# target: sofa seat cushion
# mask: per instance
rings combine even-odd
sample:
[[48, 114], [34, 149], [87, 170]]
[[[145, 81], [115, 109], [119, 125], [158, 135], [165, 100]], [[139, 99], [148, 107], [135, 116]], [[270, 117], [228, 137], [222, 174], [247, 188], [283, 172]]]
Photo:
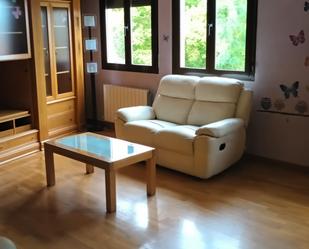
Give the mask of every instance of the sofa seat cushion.
[[195, 101], [189, 114], [188, 117], [187, 123], [191, 125], [196, 125], [201, 126], [207, 124], [234, 117], [235, 109], [235, 104], [231, 103], [220, 103], [201, 101]]
[[179, 153], [188, 154], [193, 154], [193, 149], [194, 139], [196, 136], [195, 132], [199, 128], [198, 126], [186, 125], [178, 125], [180, 126], [175, 126], [162, 129], [158, 131], [154, 137], [154, 146], [157, 148], [164, 149], [177, 152]]
[[126, 135], [124, 139], [135, 142], [147, 145], [153, 145], [154, 134], [155, 134], [162, 129], [168, 128], [176, 126], [177, 125], [173, 123], [160, 120], [137, 120], [139, 121], [134, 121], [128, 122], [125, 124], [123, 128]]

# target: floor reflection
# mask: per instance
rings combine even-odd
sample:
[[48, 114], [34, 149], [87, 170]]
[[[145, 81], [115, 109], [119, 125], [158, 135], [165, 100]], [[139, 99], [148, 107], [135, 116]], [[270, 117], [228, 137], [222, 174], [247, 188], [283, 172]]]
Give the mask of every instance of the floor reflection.
[[207, 248], [203, 238], [203, 236], [199, 230], [194, 222], [190, 220], [186, 219], [185, 218], [182, 222], [181, 227], [181, 234], [180, 238], [181, 238], [180, 244], [181, 248], [185, 249], [190, 248], [198, 249], [201, 248]]
[[133, 217], [133, 225], [139, 228], [143, 229], [147, 229], [149, 224], [149, 213], [148, 204], [143, 202], [132, 203], [132, 201], [120, 200], [117, 202], [118, 212], [120, 211], [127, 214], [131, 214], [127, 217], [131, 217], [130, 220], [131, 221]]
[[[240, 249], [240, 240], [225, 234], [219, 233], [216, 231], [211, 231], [211, 229], [207, 229], [205, 232], [205, 226], [203, 230], [199, 228], [197, 224], [193, 220], [184, 219], [181, 223], [180, 248], [186, 249], [191, 248], [197, 249], [201, 248], [205, 249], [209, 248], [224, 249]], [[224, 222], [220, 225], [224, 226]]]

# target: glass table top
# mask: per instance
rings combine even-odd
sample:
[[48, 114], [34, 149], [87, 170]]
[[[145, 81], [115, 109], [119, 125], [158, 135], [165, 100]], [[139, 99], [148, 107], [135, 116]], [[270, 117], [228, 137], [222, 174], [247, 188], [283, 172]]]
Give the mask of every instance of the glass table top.
[[106, 161], [114, 161], [129, 157], [134, 155], [153, 150], [153, 148], [146, 146], [137, 144], [122, 140], [104, 136], [91, 133], [81, 133], [83, 134], [74, 135], [61, 138], [54, 140], [54, 144], [79, 152], [83, 152], [83, 154], [92, 155], [103, 159]]

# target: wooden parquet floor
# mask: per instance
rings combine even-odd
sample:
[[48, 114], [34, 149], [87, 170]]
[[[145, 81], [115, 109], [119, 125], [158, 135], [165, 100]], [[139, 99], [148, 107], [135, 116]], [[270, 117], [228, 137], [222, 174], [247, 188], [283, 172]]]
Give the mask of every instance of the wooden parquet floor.
[[104, 170], [96, 169], [94, 174], [86, 176], [84, 166], [80, 163], [57, 155], [55, 161], [57, 185], [46, 189], [44, 161], [44, 153], [40, 152], [0, 166], [0, 235], [8, 237], [16, 243], [18, 249], [54, 249], [135, 248], [200, 249], [309, 249], [309, 169], [290, 167], [251, 158], [245, 158], [223, 173], [208, 180], [202, 180], [162, 168], [158, 168], [157, 177], [157, 195], [147, 199], [144, 180], [145, 168], [142, 164], [124, 168], [117, 173], [117, 213], [106, 215], [105, 208]]

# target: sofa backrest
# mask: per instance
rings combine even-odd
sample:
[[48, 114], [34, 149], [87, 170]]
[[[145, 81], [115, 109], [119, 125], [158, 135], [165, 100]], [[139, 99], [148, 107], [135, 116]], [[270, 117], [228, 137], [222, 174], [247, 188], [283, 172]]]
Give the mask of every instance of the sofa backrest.
[[244, 120], [245, 124], [246, 128], [247, 127], [249, 122], [252, 104], [253, 95], [253, 91], [252, 90], [244, 89], [243, 90], [240, 95], [236, 111], [235, 116], [236, 118], [240, 118]]
[[239, 98], [241, 92], [243, 88], [242, 84], [238, 80], [220, 77], [202, 77], [198, 82], [195, 87], [195, 100], [189, 113], [187, 123], [194, 125], [203, 125], [218, 121], [223, 119], [235, 117], [236, 108]]
[[191, 109], [193, 102], [195, 98], [195, 86], [198, 82], [200, 78], [193, 76], [169, 75], [162, 78], [153, 104], [153, 108], [156, 115], [158, 119], [180, 124], [186, 124], [188, 115]]
[[[163, 120], [180, 124], [203, 125], [228, 118], [236, 117], [243, 118], [247, 122], [250, 109], [249, 100], [250, 102], [252, 96], [244, 91], [243, 85], [239, 80], [220, 77], [203, 77], [176, 75], [169, 75], [162, 78], [154, 101], [153, 107], [157, 118]], [[239, 102], [241, 106], [238, 105]]]

